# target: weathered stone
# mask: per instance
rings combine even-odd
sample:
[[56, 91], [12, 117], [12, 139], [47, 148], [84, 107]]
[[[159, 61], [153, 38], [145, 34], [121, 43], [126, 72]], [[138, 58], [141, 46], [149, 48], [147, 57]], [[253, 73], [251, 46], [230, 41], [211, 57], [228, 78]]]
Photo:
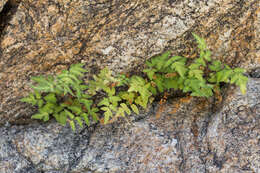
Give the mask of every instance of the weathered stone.
[[[73, 63], [80, 62], [86, 62], [92, 73], [97, 69], [107, 66], [116, 72], [123, 71], [140, 70], [145, 59], [168, 49], [172, 50], [174, 54], [178, 54], [192, 58], [197, 53], [191, 32], [195, 32], [204, 37], [212, 51], [213, 57], [233, 66], [241, 66], [247, 69], [259, 67], [260, 59], [259, 55], [260, 17], [258, 0], [205, 0], [201, 1], [189, 0], [101, 0], [95, 1], [73, 0], [51, 0], [47, 1], [23, 0], [19, 4], [18, 8], [8, 13], [8, 19], [3, 26], [4, 30], [0, 32], [0, 124], [7, 124], [0, 128], [0, 172], [7, 173], [33, 173], [44, 172], [48, 173], [133, 172], [175, 172], [179, 173], [188, 172], [200, 173], [213, 172], [246, 172], [255, 173], [260, 172], [260, 146], [259, 142], [260, 130], [260, 80], [250, 78], [246, 95], [241, 95], [238, 89], [230, 88], [224, 97], [222, 105], [216, 103], [221, 100], [190, 98], [176, 98], [166, 103], [163, 107], [151, 106], [148, 113], [142, 114], [137, 117], [132, 117], [130, 122], [119, 122], [106, 126], [94, 124], [75, 133], [67, 126], [63, 127], [52, 121], [47, 123], [29, 122], [28, 118], [35, 110], [18, 100], [29, 91], [28, 81], [32, 75], [56, 73]], [[258, 77], [257, 71], [253, 71], [251, 76]]]
[[0, 0], [0, 12], [1, 12], [4, 6], [7, 1], [8, 0]]
[[[51, 122], [44, 124], [33, 124], [21, 126], [0, 127], [0, 172], [11, 173], [31, 172], [34, 173], [40, 172], [57, 173], [67, 172], [74, 173], [87, 173], [94, 172], [98, 173], [115, 172], [119, 173], [124, 172], [170, 172], [181, 173], [185, 172], [204, 173], [210, 172], [215, 173], [243, 172], [256, 173], [260, 172], [260, 146], [259, 142], [260, 132], [260, 79], [254, 79], [250, 78], [248, 85], [248, 90], [246, 95], [241, 95], [239, 89], [229, 88], [227, 95], [224, 99], [222, 108], [212, 114], [213, 100], [198, 99], [189, 97], [171, 100], [158, 112], [158, 106], [151, 107], [148, 113], [141, 115], [142, 117], [128, 123], [124, 122], [107, 125], [92, 125], [91, 127], [83, 129], [74, 134], [69, 127], [62, 127], [55, 123]], [[158, 118], [155, 117], [156, 113]]]
[[76, 0], [72, 1], [62, 0], [43, 1], [27, 0], [22, 0], [17, 10], [2, 33], [0, 45], [0, 103], [0, 125], [7, 122], [16, 123], [28, 123], [28, 118], [33, 113], [33, 109], [25, 104], [18, 102], [20, 98], [28, 94], [29, 88], [28, 82], [31, 76], [54, 73], [68, 67], [71, 63], [85, 62], [92, 73], [96, 73], [95, 69], [107, 66], [115, 71], [141, 69], [143, 63], [146, 59], [167, 49], [171, 50], [176, 54], [193, 57], [196, 46], [190, 32], [195, 32], [205, 38], [211, 49], [214, 57], [233, 66], [242, 66], [248, 69], [259, 64], [259, 0], [241, 0], [205, 0], [201, 1], [187, 0], [176, 1], [156, 0], [143, 1], [137, 0], [108, 0], [90, 1]]
[[260, 67], [257, 68], [253, 69], [252, 69], [250, 73], [250, 76], [254, 78], [260, 78]]
[[1, 0], [0, 3], [0, 43], [1, 41], [1, 36], [4, 32], [4, 31], [8, 24], [11, 19], [12, 15], [15, 13], [18, 6], [18, 0]]

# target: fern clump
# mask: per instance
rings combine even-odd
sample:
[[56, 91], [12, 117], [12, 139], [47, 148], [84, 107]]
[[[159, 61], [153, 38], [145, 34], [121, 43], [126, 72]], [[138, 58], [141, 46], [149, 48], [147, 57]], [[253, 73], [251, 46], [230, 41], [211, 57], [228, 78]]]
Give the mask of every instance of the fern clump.
[[[45, 76], [31, 77], [35, 84], [30, 86], [35, 90], [26, 97], [21, 99], [22, 102], [26, 102], [38, 107], [38, 112], [31, 117], [38, 120], [49, 121], [51, 115], [62, 125], [69, 123], [72, 129], [75, 130], [75, 122], [82, 128], [84, 123], [90, 126], [90, 116], [94, 121], [106, 124], [112, 122], [119, 117], [124, 117], [132, 112], [139, 114], [139, 107], [146, 109], [148, 104], [153, 102], [154, 98], [159, 94], [167, 91], [171, 89], [176, 90], [181, 90], [185, 93], [190, 93], [191, 96], [208, 97], [213, 96], [214, 93], [219, 93], [221, 83], [227, 83], [234, 84], [240, 87], [241, 92], [245, 94], [246, 90], [246, 86], [248, 78], [243, 74], [245, 70], [241, 68], [237, 68], [233, 69], [217, 60], [212, 60], [210, 50], [207, 48], [205, 40], [194, 33], [193, 35], [197, 42], [199, 50], [199, 57], [194, 59], [190, 59], [180, 56], [171, 56], [170, 50], [164, 53], [152, 58], [146, 62], [146, 67], [142, 72], [146, 75], [142, 77], [136, 75], [128, 77], [122, 74], [118, 75], [113, 75], [111, 71], [107, 68], [102, 69], [98, 75], [94, 75], [92, 80], [86, 81], [82, 80], [87, 70], [83, 68], [84, 64], [75, 64], [71, 66], [69, 70], [64, 70], [59, 74], [55, 76]], [[93, 98], [100, 98], [102, 96], [101, 100]]]
[[48, 121], [51, 114], [60, 124], [64, 125], [68, 122], [73, 130], [75, 130], [75, 122], [77, 122], [82, 128], [83, 124], [83, 119], [89, 126], [89, 115], [91, 115], [94, 120], [98, 120], [96, 113], [99, 109], [92, 107], [93, 101], [89, 99], [91, 97], [84, 92], [89, 86], [85, 85], [81, 79], [87, 71], [83, 67], [82, 69], [83, 64], [76, 64], [71, 66], [69, 70], [65, 70], [60, 74], [54, 77], [52, 76], [43, 77], [43, 76], [36, 77], [32, 77], [32, 80], [36, 82], [36, 85], [32, 85], [34, 92], [27, 97], [21, 99], [22, 102], [26, 102], [38, 107], [38, 113], [32, 115], [32, 119], [39, 119], [44, 121]]
[[[214, 90], [219, 90], [219, 84], [223, 82], [226, 83], [237, 84], [240, 88], [242, 93], [245, 94], [246, 90], [246, 86], [248, 78], [242, 74], [246, 71], [240, 68], [231, 69], [228, 65], [224, 64], [224, 66], [220, 61], [211, 59], [211, 52], [207, 48], [205, 40], [201, 38], [195, 34], [193, 34], [198, 44], [198, 47], [200, 51], [200, 56], [192, 62], [188, 63], [187, 58], [179, 56], [170, 56], [170, 52], [166, 52], [159, 56], [157, 56], [146, 62], [147, 68], [142, 71], [146, 73], [151, 84], [150, 90], [153, 94], [157, 94], [157, 92], [162, 92], [168, 89], [179, 89], [185, 92], [191, 93], [191, 96], [209, 97], [213, 95]], [[209, 71], [209, 75], [205, 73]]]

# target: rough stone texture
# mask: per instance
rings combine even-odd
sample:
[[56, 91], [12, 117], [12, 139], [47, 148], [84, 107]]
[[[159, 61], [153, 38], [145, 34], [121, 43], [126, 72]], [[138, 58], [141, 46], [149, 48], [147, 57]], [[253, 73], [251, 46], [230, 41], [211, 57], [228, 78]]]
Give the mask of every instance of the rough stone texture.
[[7, 1], [8, 0], [0, 0], [0, 12], [1, 12], [4, 6]]
[[174, 99], [168, 102], [160, 112], [160, 118], [156, 120], [155, 116], [158, 112], [158, 107], [156, 106], [150, 108], [148, 113], [140, 115], [128, 123], [116, 123], [106, 126], [94, 125], [78, 131], [78, 133], [73, 133], [69, 127], [62, 127], [52, 122], [45, 124], [33, 124], [22, 126], [0, 127], [0, 173], [20, 173], [24, 172], [37, 173], [41, 172], [48, 173], [63, 173], [67, 172], [74, 173], [139, 172], [149, 173], [147, 172], [202, 173], [260, 173], [260, 79], [254, 79], [250, 78], [248, 85], [248, 90], [246, 95], [241, 95], [238, 88], [230, 88], [223, 102], [223, 106], [217, 112], [212, 113], [214, 105], [212, 100], [197, 99], [188, 97], [180, 99]]
[[107, 66], [115, 71], [141, 69], [144, 60], [167, 49], [171, 49], [174, 53], [190, 57], [194, 57], [196, 46], [190, 32], [195, 32], [205, 38], [213, 52], [213, 56], [233, 66], [242, 66], [248, 69], [259, 64], [259, 35], [260, 30], [259, 19], [259, 0], [205, 0], [201, 1], [189, 0], [104, 0], [93, 1], [77, 0], [44, 0], [40, 1], [30, 0], [21, 0], [17, 9], [1, 34], [0, 47], [0, 103], [0, 125], [7, 122], [16, 123], [28, 123], [28, 119], [34, 110], [19, 101], [20, 98], [26, 95], [29, 90], [28, 82], [31, 76], [58, 72], [73, 63], [80, 62], [85, 62], [93, 74], [97, 69]]
[[[134, 172], [219, 173], [260, 173], [260, 79], [249, 79], [247, 95], [241, 95], [238, 89], [230, 88], [226, 93], [222, 105], [216, 107], [218, 100], [206, 100], [195, 98], [176, 98], [167, 102], [162, 109], [158, 105], [150, 107], [148, 112], [132, 118], [129, 122], [119, 122], [105, 126], [95, 124], [73, 133], [69, 127], [62, 127], [53, 121], [46, 123], [29, 122], [28, 118], [35, 109], [17, 101], [29, 91], [28, 82], [31, 76], [42, 74], [55, 73], [75, 62], [85, 62], [93, 74], [97, 69], [107, 66], [115, 71], [123, 71], [140, 70], [145, 59], [168, 49], [174, 53], [193, 58], [196, 53], [194, 40], [191, 36], [191, 32], [195, 32], [204, 37], [213, 53], [213, 57], [221, 60], [233, 66], [241, 66], [249, 69], [260, 66], [260, 25], [259, 0], [148, 0], [100, 0], [96, 1], [74, 0], [24, 0], [18, 1], [7, 1], [12, 4], [7, 12], [6, 21], [0, 20], [0, 53], [0, 124], [6, 124], [0, 127], [0, 173], [49, 173]], [[259, 68], [250, 73], [252, 77], [258, 77]]]

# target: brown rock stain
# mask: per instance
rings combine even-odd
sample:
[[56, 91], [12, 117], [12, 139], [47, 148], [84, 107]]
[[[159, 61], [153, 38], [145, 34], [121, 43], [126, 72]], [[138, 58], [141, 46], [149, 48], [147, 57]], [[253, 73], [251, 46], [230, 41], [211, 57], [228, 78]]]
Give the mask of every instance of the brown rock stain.
[[173, 110], [169, 113], [174, 114], [177, 112], [178, 112], [178, 111], [182, 104], [186, 104], [191, 102], [192, 98], [192, 96], [188, 96], [183, 98], [182, 98], [177, 101], [177, 102], [173, 104]]
[[13, 45], [16, 41], [16, 39], [11, 36], [6, 37], [2, 42], [1, 45], [2, 48], [5, 48], [11, 45]]
[[58, 18], [57, 22], [53, 25], [51, 27], [51, 31], [54, 35], [55, 36], [61, 31], [63, 27], [64, 21], [62, 18]]
[[198, 143], [197, 139], [199, 134], [199, 128], [197, 124], [197, 121], [201, 114], [201, 112], [206, 111], [206, 109], [213, 103], [210, 103], [207, 99], [203, 98], [199, 99], [198, 100], [197, 105], [196, 103], [194, 107], [191, 111], [193, 121], [192, 119], [192, 122], [191, 131], [194, 137], [195, 148], [196, 147], [198, 150]]

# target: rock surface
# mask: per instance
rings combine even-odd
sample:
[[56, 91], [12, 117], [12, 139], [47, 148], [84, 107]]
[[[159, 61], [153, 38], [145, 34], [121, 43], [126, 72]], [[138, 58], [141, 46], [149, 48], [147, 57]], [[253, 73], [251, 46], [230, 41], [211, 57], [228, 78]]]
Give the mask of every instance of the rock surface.
[[0, 0], [0, 12], [1, 12], [4, 6], [7, 1], [8, 0]]
[[221, 109], [217, 113], [212, 113], [212, 109], [215, 105], [207, 100], [200, 100], [193, 98], [186, 98], [171, 100], [165, 106], [158, 120], [154, 116], [158, 110], [156, 106], [151, 108], [148, 113], [142, 115], [129, 123], [116, 123], [105, 126], [96, 125], [80, 130], [76, 133], [72, 132], [69, 127], [62, 127], [52, 122], [45, 124], [32, 124], [24, 126], [18, 126], [4, 127], [0, 128], [0, 173], [37, 173], [41, 172], [48, 173], [73, 173], [140, 172], [149, 173], [147, 172], [204, 173], [243, 173], [259, 173], [260, 167], [260, 79], [254, 79], [250, 78], [248, 85], [248, 90], [246, 95], [241, 95], [239, 89], [229, 89], [225, 98]]
[[201, 1], [189, 0], [126, 0], [101, 0], [95, 1], [75, 0], [71, 1], [65, 0], [37, 1], [33, 0], [21, 0], [16, 2], [20, 4], [6, 25], [0, 36], [0, 120], [0, 125], [9, 122], [14, 124], [28, 123], [28, 119], [33, 112], [32, 108], [18, 101], [29, 92], [29, 78], [34, 75], [55, 73], [67, 67], [72, 63], [85, 62], [93, 74], [98, 69], [107, 66], [115, 71], [128, 71], [141, 69], [144, 60], [169, 48], [175, 54], [191, 57], [196, 53], [194, 40], [190, 32], [195, 32], [205, 38], [213, 52], [213, 56], [233, 66], [242, 66], [248, 69], [259, 64], [259, 35], [260, 30], [259, 19], [259, 0], [205, 0]]
[[[260, 25], [259, 0], [145, 0], [100, 0], [96, 1], [76, 0], [38, 0], [13, 0], [5, 1], [1, 0], [0, 5], [0, 12], [5, 3], [9, 3], [10, 7], [2, 11], [0, 18], [0, 134], [0, 173], [79, 173], [134, 172], [219, 173], [260, 173], [260, 79], [250, 78], [246, 95], [241, 95], [239, 89], [228, 88], [222, 104], [217, 104], [219, 100], [212, 99], [208, 100], [186, 97], [169, 100], [161, 109], [156, 105], [152, 105], [147, 112], [137, 116], [132, 116], [129, 122], [124, 121], [105, 126], [95, 124], [84, 128], [74, 134], [68, 126], [63, 127], [52, 121], [47, 123], [30, 122], [28, 118], [35, 110], [19, 102], [20, 98], [26, 95], [29, 90], [28, 85], [31, 76], [56, 73], [74, 63], [85, 62], [93, 74], [96, 70], [106, 66], [117, 72], [122, 71], [140, 70], [145, 59], [169, 49], [174, 53], [192, 58], [197, 54], [191, 32], [195, 32], [205, 38], [211, 50], [214, 58], [218, 59], [234, 67], [241, 66], [249, 70], [255, 67], [259, 67], [260, 59]], [[251, 72], [251, 77], [259, 77], [259, 68]]]

